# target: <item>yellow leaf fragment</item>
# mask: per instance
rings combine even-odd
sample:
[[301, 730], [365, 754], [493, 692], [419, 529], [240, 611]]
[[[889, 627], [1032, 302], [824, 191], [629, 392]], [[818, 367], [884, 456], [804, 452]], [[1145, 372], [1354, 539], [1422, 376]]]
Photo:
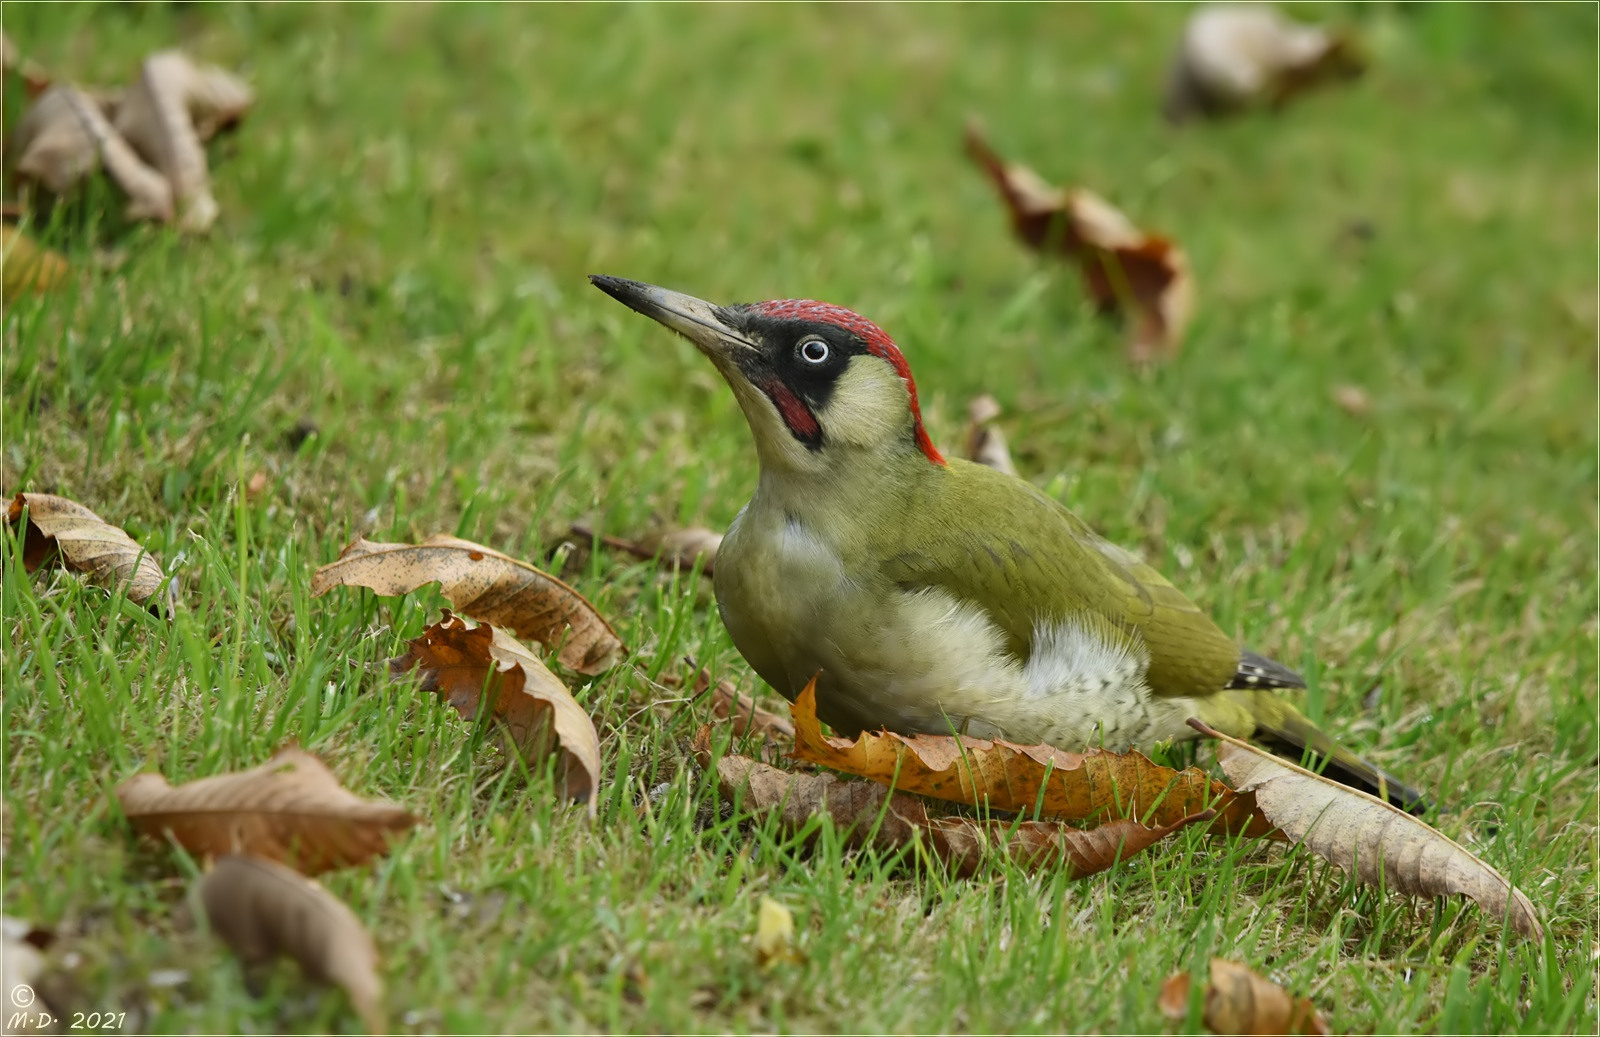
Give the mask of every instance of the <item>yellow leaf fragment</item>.
[[561, 752], [564, 795], [587, 804], [589, 816], [595, 816], [600, 767], [599, 741], [593, 722], [563, 684], [536, 656], [502, 631], [486, 623], [473, 627], [446, 612], [444, 618], [410, 643], [409, 652], [389, 662], [391, 673], [397, 676], [416, 669], [423, 689], [441, 695], [464, 719], [475, 720], [487, 705], [505, 728], [515, 749], [532, 765], [553, 753]]
[[560, 646], [556, 656], [564, 666], [590, 676], [611, 668], [627, 651], [609, 624], [582, 595], [556, 577], [480, 544], [440, 533], [419, 544], [369, 542], [361, 537], [346, 547], [337, 560], [316, 570], [311, 579], [311, 595], [320, 596], [337, 586], [363, 586], [381, 595], [405, 595], [428, 583], [440, 582], [443, 594], [460, 613], [550, 647]]
[[13, 225], [0, 225], [0, 272], [3, 276], [4, 298], [8, 300], [27, 293], [49, 291], [61, 283], [69, 273], [69, 266], [64, 257], [52, 250], [39, 246]]
[[199, 894], [211, 929], [247, 964], [257, 964], [282, 954], [296, 961], [311, 980], [343, 987], [369, 1033], [388, 1033], [383, 1014], [383, 986], [378, 974], [378, 953], [370, 935], [349, 908], [315, 882], [276, 862], [240, 854], [220, 857], [200, 881]]
[[1282, 760], [1246, 742], [1222, 735], [1191, 719], [1190, 724], [1219, 739], [1218, 762], [1240, 793], [1253, 795], [1260, 812], [1290, 838], [1369, 885], [1387, 887], [1409, 895], [1434, 896], [1465, 894], [1490, 914], [1533, 941], [1542, 941], [1543, 930], [1531, 901], [1496, 870], [1425, 822], [1379, 799]]
[[396, 804], [365, 800], [347, 790], [317, 756], [289, 746], [258, 767], [172, 786], [160, 774], [138, 774], [120, 784], [115, 791], [125, 815], [140, 834], [159, 839], [168, 834], [194, 856], [240, 853], [284, 862], [311, 876], [332, 868], [355, 866], [387, 851], [393, 839], [418, 822], [416, 817]]
[[792, 913], [785, 907], [770, 897], [763, 896], [759, 904], [755, 946], [758, 963], [762, 968], [769, 968], [782, 963], [803, 963], [805, 957], [795, 948], [795, 929]]

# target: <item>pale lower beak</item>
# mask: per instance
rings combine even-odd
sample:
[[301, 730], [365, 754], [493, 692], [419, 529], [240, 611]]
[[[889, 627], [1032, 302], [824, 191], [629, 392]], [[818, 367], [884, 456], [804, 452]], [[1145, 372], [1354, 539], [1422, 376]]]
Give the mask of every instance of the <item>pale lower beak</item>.
[[734, 360], [743, 351], [757, 351], [757, 346], [726, 321], [722, 308], [697, 298], [638, 281], [604, 275], [589, 275], [593, 284], [617, 300], [688, 338], [712, 359]]

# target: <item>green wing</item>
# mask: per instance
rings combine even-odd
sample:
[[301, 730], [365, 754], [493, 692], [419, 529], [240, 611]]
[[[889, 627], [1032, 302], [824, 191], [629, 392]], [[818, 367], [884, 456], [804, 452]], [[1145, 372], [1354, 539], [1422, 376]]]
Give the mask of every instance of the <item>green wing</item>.
[[[1035, 622], [1077, 616], [1096, 617], [1110, 627], [1138, 635], [1152, 656], [1148, 679], [1155, 693], [1165, 695], [1204, 695], [1222, 690], [1235, 673], [1240, 656], [1238, 646], [1168, 580], [1130, 553], [1105, 541], [1066, 508], [1025, 481], [970, 462], [951, 460], [945, 478], [930, 480], [927, 492], [939, 498], [914, 503], [907, 527], [885, 531], [894, 541], [877, 555], [885, 558], [883, 576], [905, 589], [937, 588], [983, 608], [1008, 636], [1013, 653], [1024, 660], [1030, 652]], [[917, 515], [960, 516], [958, 522], [917, 522]]]

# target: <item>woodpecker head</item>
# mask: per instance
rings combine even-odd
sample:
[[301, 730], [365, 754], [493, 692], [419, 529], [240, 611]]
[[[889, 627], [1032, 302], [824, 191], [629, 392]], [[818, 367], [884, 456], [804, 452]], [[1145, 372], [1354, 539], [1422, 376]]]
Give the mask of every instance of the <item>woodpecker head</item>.
[[690, 339], [715, 364], [734, 391], [754, 435], [762, 464], [819, 473], [859, 452], [900, 454], [934, 466], [946, 464], [924, 429], [912, 375], [898, 347], [879, 327], [848, 309], [812, 300], [784, 300], [722, 306], [641, 282], [593, 274], [590, 280], [608, 295]]

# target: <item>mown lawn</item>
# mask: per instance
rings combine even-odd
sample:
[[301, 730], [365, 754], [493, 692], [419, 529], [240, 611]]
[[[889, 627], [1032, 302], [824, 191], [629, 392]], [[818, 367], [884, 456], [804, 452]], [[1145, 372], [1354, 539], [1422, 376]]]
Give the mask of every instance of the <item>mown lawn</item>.
[[[643, 1030], [1157, 1031], [1161, 979], [1216, 954], [1238, 959], [1316, 999], [1339, 1032], [1592, 1032], [1596, 1026], [1596, 18], [1593, 6], [1304, 7], [1303, 14], [1359, 23], [1376, 63], [1365, 80], [1272, 115], [1174, 133], [1155, 115], [1166, 57], [1184, 13], [1179, 7], [385, 7], [6, 4], [5, 32], [52, 71], [85, 82], [126, 82], [147, 52], [174, 45], [248, 75], [260, 101], [238, 134], [212, 149], [220, 225], [198, 241], [122, 223], [104, 194], [36, 230], [77, 264], [68, 291], [5, 301], [2, 489], [64, 493], [123, 525], [176, 575], [181, 611], [167, 622], [59, 572], [26, 577], [8, 543], [4, 585], [5, 914], [57, 930], [75, 1010], [128, 1010], [128, 1030], [242, 1032], [355, 1028], [341, 994], [320, 994], [283, 969], [253, 998], [236, 963], [182, 918], [187, 873], [168, 851], [135, 845], [107, 792], [147, 766], [176, 781], [258, 763], [288, 739], [318, 751], [357, 792], [401, 800], [426, 820], [389, 859], [325, 880], [376, 932], [395, 1023], [408, 1031]], [[812, 845], [719, 810], [687, 747], [705, 712], [662, 678], [693, 676], [685, 657], [756, 690], [712, 608], [709, 581], [566, 543], [575, 517], [626, 535], [659, 523], [727, 524], [753, 487], [755, 459], [733, 398], [692, 348], [588, 287], [589, 271], [639, 278], [721, 301], [812, 295], [860, 309], [894, 333], [914, 365], [934, 439], [958, 449], [968, 398], [995, 393], [1022, 473], [1163, 568], [1241, 638], [1309, 675], [1308, 708], [1336, 734], [1447, 803], [1438, 825], [1524, 887], [1548, 923], [1545, 946], [1527, 945], [1469, 904], [1382, 897], [1308, 855], [1186, 832], [1112, 872], [1080, 882], [993, 867], [963, 882], [904, 857], [844, 851], [828, 830]], [[435, 699], [368, 673], [438, 614], [438, 596], [307, 595], [308, 574], [357, 533], [403, 541], [445, 530], [557, 566], [617, 623], [630, 663], [577, 689], [601, 729], [606, 770], [597, 822], [555, 803], [548, 775], [520, 773]], [[1182, 355], [1152, 376], [1128, 370], [1118, 330], [1092, 318], [1073, 273], [1025, 255], [959, 143], [966, 115], [981, 115], [997, 148], [1055, 179], [1086, 184], [1187, 247], [1198, 277], [1199, 313]], [[794, 910], [807, 963], [759, 970], [749, 943], [763, 894]], [[1349, 414], [1333, 397], [1346, 384], [1365, 391], [1371, 411]]]

